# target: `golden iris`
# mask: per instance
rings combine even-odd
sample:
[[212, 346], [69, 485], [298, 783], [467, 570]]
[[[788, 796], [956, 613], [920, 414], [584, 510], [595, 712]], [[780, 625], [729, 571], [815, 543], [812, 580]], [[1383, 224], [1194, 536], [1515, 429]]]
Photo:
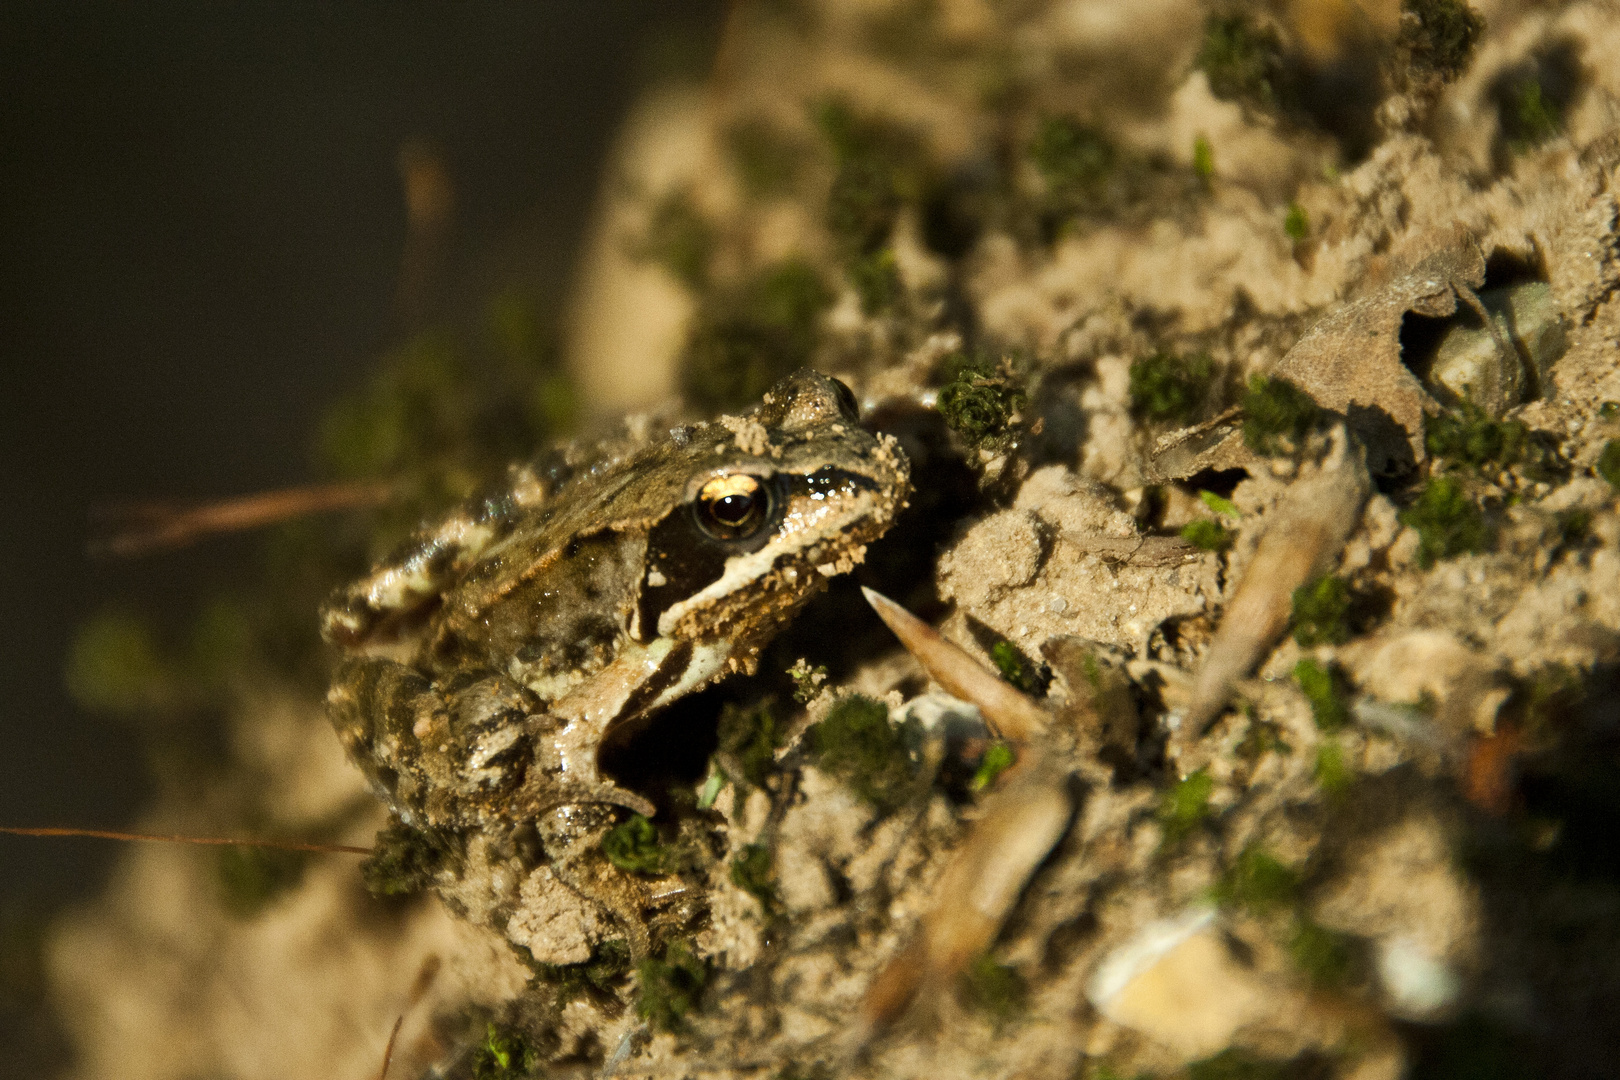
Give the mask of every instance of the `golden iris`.
[[718, 539], [729, 540], [746, 539], [756, 534], [767, 522], [770, 510], [769, 492], [757, 477], [743, 473], [714, 477], [705, 483], [696, 497], [697, 520], [704, 531]]

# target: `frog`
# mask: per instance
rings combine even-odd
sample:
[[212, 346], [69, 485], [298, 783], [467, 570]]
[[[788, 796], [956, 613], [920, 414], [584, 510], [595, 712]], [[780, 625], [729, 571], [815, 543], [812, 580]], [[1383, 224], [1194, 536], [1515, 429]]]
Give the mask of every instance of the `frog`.
[[494, 863], [517, 851], [515, 868], [492, 875], [502, 897], [475, 899], [453, 889], [462, 914], [496, 925], [512, 916], [517, 879], [544, 862], [551, 893], [559, 883], [621, 925], [636, 953], [648, 946], [641, 916], [657, 891], [602, 858], [600, 839], [627, 811], [653, 817], [654, 804], [603, 773], [598, 756], [605, 743], [630, 736], [664, 707], [735, 672], [754, 673], [767, 642], [834, 577], [852, 570], [908, 503], [909, 463], [893, 436], [865, 431], [849, 387], [827, 375], [803, 369], [778, 382], [747, 412], [674, 427], [659, 437], [626, 435], [590, 453], [570, 453], [511, 468], [506, 485], [423, 527], [361, 578], [335, 592], [320, 611], [322, 635], [341, 655], [327, 697], [327, 712], [345, 752], [404, 827], [465, 844], [475, 838]]

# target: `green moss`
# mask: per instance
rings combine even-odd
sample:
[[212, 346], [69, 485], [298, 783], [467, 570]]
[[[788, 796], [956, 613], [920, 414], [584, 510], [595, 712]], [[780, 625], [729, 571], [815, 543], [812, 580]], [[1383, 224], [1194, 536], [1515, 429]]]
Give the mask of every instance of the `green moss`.
[[1304, 241], [1310, 236], [1310, 227], [1309, 220], [1306, 210], [1297, 202], [1293, 202], [1288, 206], [1284, 219], [1284, 232], [1296, 244]]
[[1205, 490], [1199, 490], [1197, 494], [1201, 502], [1212, 511], [1220, 515], [1236, 519], [1241, 518], [1241, 513], [1232, 501], [1211, 491]]
[[1503, 467], [1524, 463], [1535, 464], [1542, 455], [1540, 447], [1527, 426], [1517, 421], [1495, 421], [1477, 407], [1465, 402], [1458, 411], [1425, 418], [1425, 446], [1431, 454], [1446, 461], [1482, 468], [1494, 466]]
[[818, 696], [827, 680], [828, 670], [825, 665], [810, 666], [802, 657], [786, 672], [796, 685], [793, 694], [794, 700], [802, 704], [806, 704]]
[[1179, 533], [1181, 538], [1203, 550], [1220, 552], [1230, 548], [1234, 540], [1234, 534], [1218, 522], [1207, 519], [1197, 519], [1182, 527]]
[[95, 614], [78, 629], [68, 653], [64, 679], [70, 696], [87, 711], [126, 716], [172, 709], [185, 695], [181, 677], [174, 662], [165, 655], [150, 624], [132, 613], [110, 609]]
[[361, 865], [361, 874], [368, 890], [375, 896], [406, 896], [422, 891], [429, 887], [438, 871], [454, 856], [449, 844], [431, 832], [410, 828], [396, 818], [392, 818], [375, 836], [372, 852]]
[[637, 256], [660, 266], [679, 282], [694, 291], [701, 290], [707, 282], [709, 262], [715, 245], [714, 227], [696, 210], [687, 191], [677, 190], [665, 196], [653, 209], [645, 235], [635, 249]]
[[910, 796], [915, 784], [914, 768], [901, 730], [889, 722], [887, 706], [863, 695], [850, 695], [836, 702], [823, 720], [810, 730], [810, 741], [819, 767], [844, 781], [860, 798], [881, 811], [887, 812], [897, 807]]
[[1168, 846], [1178, 843], [1202, 825], [1211, 814], [1209, 801], [1214, 789], [1214, 780], [1205, 769], [1200, 769], [1175, 783], [1162, 797], [1158, 816], [1164, 832], [1164, 844]]
[[1193, 1062], [1186, 1067], [1187, 1080], [1286, 1080], [1291, 1074], [1290, 1063], [1257, 1057], [1249, 1051], [1236, 1048], [1229, 1048], [1214, 1056]]
[[1620, 418], [1620, 402], [1612, 401], [1605, 401], [1599, 406], [1598, 413], [1600, 418], [1606, 421], [1612, 421]]
[[633, 814], [629, 819], [608, 832], [603, 838], [601, 845], [604, 853], [612, 864], [621, 869], [640, 873], [657, 874], [670, 873], [677, 869], [677, 858], [674, 852], [660, 843], [656, 829], [648, 818], [640, 814]]
[[967, 1000], [977, 1010], [988, 1015], [998, 1027], [1022, 1014], [1027, 1008], [1028, 990], [1027, 983], [1014, 967], [997, 964], [989, 954], [983, 954], [976, 959], [962, 976], [962, 989]]
[[216, 597], [208, 602], [192, 623], [186, 666], [197, 682], [212, 689], [222, 688], [234, 675], [241, 673], [253, 651], [254, 630], [248, 611], [243, 604], [227, 597]]
[[1296, 925], [1288, 946], [1290, 955], [1295, 964], [1314, 986], [1321, 988], [1339, 987], [1345, 984], [1352, 970], [1353, 955], [1348, 938], [1344, 935], [1320, 926], [1302, 917]]
[[588, 960], [579, 963], [562, 965], [537, 965], [537, 976], [551, 986], [558, 1006], [579, 999], [589, 1000], [601, 1006], [615, 1001], [616, 991], [631, 969], [629, 947], [623, 940], [615, 939], [598, 943]]
[[278, 898], [296, 889], [302, 881], [307, 862], [307, 853], [245, 846], [220, 847], [217, 858], [215, 870], [223, 904], [235, 916], [246, 918], [257, 915]]
[[773, 857], [769, 846], [763, 843], [754, 843], [744, 847], [733, 860], [730, 867], [730, 878], [733, 884], [753, 896], [767, 912], [774, 909], [776, 897], [773, 881]]
[[1445, 82], [1455, 79], [1467, 69], [1475, 47], [1485, 28], [1485, 21], [1462, 0], [1403, 0], [1402, 11], [1413, 18], [1403, 18], [1397, 38], [1397, 46], [1404, 51], [1411, 65], [1420, 72], [1432, 72]]
[[863, 313], [870, 316], [890, 311], [899, 300], [903, 288], [893, 248], [885, 246], [874, 251], [853, 256], [846, 263], [846, 271], [859, 299]]
[[1012, 419], [1028, 402], [1023, 388], [998, 366], [987, 360], [961, 357], [955, 363], [947, 362], [947, 370], [952, 372], [936, 398], [936, 406], [944, 422], [971, 447], [991, 449], [1004, 444], [1012, 435]]
[[685, 1017], [699, 1006], [702, 989], [708, 977], [707, 965], [692, 953], [683, 942], [675, 941], [667, 947], [662, 958], [645, 958], [637, 967], [640, 993], [636, 1004], [636, 1012], [656, 1032], [678, 1032], [686, 1030]]
[[991, 659], [1003, 680], [1026, 693], [1039, 693], [1043, 691], [1043, 676], [1039, 667], [1010, 641], [999, 639], [993, 643], [989, 651]]
[[775, 768], [775, 751], [781, 744], [780, 731], [774, 715], [772, 701], [767, 699], [747, 707], [727, 703], [722, 706], [718, 727], [719, 751], [729, 759], [741, 774], [739, 779], [757, 787], [762, 786]]
[[1355, 774], [1346, 761], [1343, 750], [1337, 742], [1327, 740], [1320, 744], [1314, 764], [1313, 775], [1320, 789], [1331, 799], [1342, 798], [1354, 783]]
[[484, 1040], [473, 1051], [471, 1062], [473, 1080], [519, 1080], [530, 1075], [539, 1065], [538, 1054], [516, 1030], [492, 1021], [487, 1024]]
[[1562, 130], [1562, 114], [1558, 103], [1547, 96], [1538, 73], [1532, 72], [1521, 77], [1508, 88], [1505, 106], [1501, 111], [1501, 123], [1504, 137], [1514, 152], [1525, 153], [1559, 135]]
[[983, 791], [993, 784], [998, 776], [1015, 762], [1016, 756], [1012, 746], [1004, 741], [998, 740], [991, 743], [985, 752], [969, 784], [970, 791], [978, 792]]
[[1595, 464], [1595, 470], [1598, 475], [1616, 488], [1620, 488], [1620, 440], [1609, 440], [1605, 444]]
[[1210, 16], [1206, 23], [1203, 40], [1195, 63], [1205, 74], [1216, 98], [1235, 101], [1253, 107], [1273, 109], [1284, 103], [1286, 97], [1285, 66], [1279, 37], [1274, 29], [1257, 25], [1244, 14]]
[[1292, 597], [1293, 637], [1301, 647], [1311, 647], [1321, 644], [1343, 644], [1352, 637], [1349, 617], [1353, 602], [1349, 584], [1343, 578], [1327, 575], [1294, 590]]
[[1215, 165], [1212, 145], [1205, 136], [1200, 135], [1195, 137], [1192, 158], [1192, 168], [1195, 175], [1203, 185], [1207, 188], [1212, 181], [1215, 173]]
[[1184, 359], [1165, 351], [1132, 362], [1129, 373], [1129, 390], [1132, 412], [1137, 416], [1156, 421], [1188, 422], [1196, 414], [1209, 396], [1214, 376], [1213, 363], [1207, 355], [1198, 354]]
[[1300, 877], [1294, 870], [1279, 861], [1260, 847], [1251, 845], [1243, 850], [1223, 875], [1214, 890], [1215, 900], [1224, 906], [1238, 908], [1257, 914], [1266, 914], [1292, 906], [1297, 898]]
[[1592, 515], [1589, 511], [1577, 508], [1557, 512], [1554, 516], [1559, 544], [1563, 546], [1576, 546], [1589, 538]]
[[1307, 656], [1298, 661], [1293, 670], [1293, 676], [1310, 704], [1314, 721], [1318, 729], [1327, 734], [1335, 734], [1344, 728], [1350, 720], [1348, 697], [1350, 688], [1342, 673], [1335, 665], [1323, 666]]
[[1477, 504], [1466, 494], [1461, 484], [1453, 477], [1441, 476], [1430, 480], [1413, 504], [1398, 514], [1401, 523], [1418, 531], [1420, 540], [1417, 556], [1420, 567], [1430, 568], [1437, 559], [1449, 558], [1464, 553], [1478, 553], [1487, 550], [1493, 541], [1494, 533]]
[[810, 362], [819, 338], [819, 318], [833, 298], [814, 269], [802, 261], [788, 260], [767, 268], [734, 292], [708, 297], [698, 316], [681, 363], [682, 389], [693, 405], [706, 409], [736, 408], [754, 401], [777, 380]]
[[1100, 198], [1115, 167], [1117, 154], [1112, 142], [1098, 129], [1067, 116], [1051, 116], [1041, 121], [1028, 149], [1029, 157], [1045, 182], [1049, 197], [1056, 208], [1073, 210], [1095, 203]]
[[1321, 410], [1310, 396], [1287, 380], [1256, 375], [1249, 378], [1248, 389], [1241, 403], [1244, 415], [1242, 429], [1245, 445], [1256, 453], [1271, 455], [1295, 453], [1321, 418]]
[[926, 183], [927, 163], [921, 142], [912, 132], [887, 122], [859, 115], [846, 104], [837, 100], [823, 103], [816, 111], [815, 122], [832, 150], [837, 170], [829, 194], [826, 224], [836, 244], [846, 256], [868, 253], [886, 244], [902, 205], [919, 198]]
[[804, 148], [766, 120], [756, 118], [742, 121], [731, 127], [727, 133], [727, 145], [734, 166], [747, 194], [756, 198], [768, 198], [787, 194], [792, 191], [803, 164]]

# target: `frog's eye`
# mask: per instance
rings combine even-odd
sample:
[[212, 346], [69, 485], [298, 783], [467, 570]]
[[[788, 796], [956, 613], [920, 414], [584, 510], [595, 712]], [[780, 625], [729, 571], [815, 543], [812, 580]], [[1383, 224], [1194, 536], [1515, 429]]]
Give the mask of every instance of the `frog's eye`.
[[750, 474], [738, 473], [714, 478], [705, 483], [696, 496], [694, 507], [696, 519], [701, 529], [714, 539], [725, 541], [747, 540], [755, 535], [770, 522], [772, 508], [770, 491], [765, 483]]

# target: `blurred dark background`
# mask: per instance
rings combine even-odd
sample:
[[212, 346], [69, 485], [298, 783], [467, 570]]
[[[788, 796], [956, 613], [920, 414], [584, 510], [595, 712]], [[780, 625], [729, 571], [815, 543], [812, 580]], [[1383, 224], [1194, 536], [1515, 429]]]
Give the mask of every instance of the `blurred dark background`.
[[[355, 384], [403, 327], [396, 301], [407, 229], [398, 160], [405, 144], [433, 146], [455, 184], [455, 223], [438, 278], [440, 303], [472, 302], [504, 277], [520, 276], [562, 299], [614, 130], [637, 90], [654, 79], [702, 74], [723, 16], [721, 0], [571, 0], [460, 4], [10, 3], [0, 6], [0, 362], [3, 366], [0, 675], [0, 824], [119, 827], [132, 820], [150, 789], [134, 731], [78, 711], [63, 688], [63, 661], [76, 626], [110, 601], [180, 620], [210, 591], [255, 570], [256, 538], [234, 537], [136, 561], [93, 561], [84, 554], [89, 510], [130, 499], [214, 499], [309, 481], [311, 433], [323, 404]], [[0, 837], [0, 991], [25, 992], [28, 939], [59, 905], [93, 894], [119, 850], [111, 842]], [[26, 1055], [27, 1030], [0, 1020], [0, 1065]]]

